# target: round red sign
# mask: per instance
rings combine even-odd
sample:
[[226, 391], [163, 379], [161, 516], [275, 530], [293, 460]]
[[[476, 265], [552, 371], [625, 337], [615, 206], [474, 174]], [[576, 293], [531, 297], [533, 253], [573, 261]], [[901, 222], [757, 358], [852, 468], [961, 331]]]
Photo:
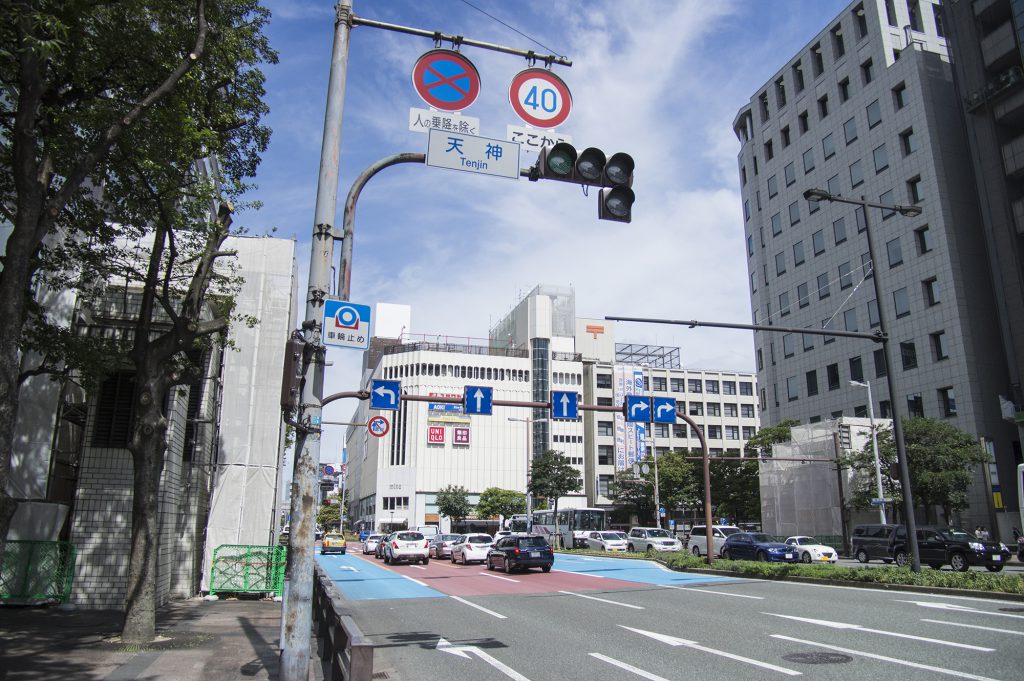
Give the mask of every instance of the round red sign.
[[473, 104], [480, 92], [481, 83], [479, 74], [475, 66], [461, 54], [452, 50], [436, 49], [422, 55], [416, 62], [412, 75], [414, 88], [421, 98], [431, 107], [450, 112], [461, 111]]
[[553, 128], [564, 122], [569, 116], [572, 106], [571, 94], [565, 82], [553, 73], [543, 68], [529, 68], [517, 74], [512, 80], [509, 91], [510, 104], [518, 116], [529, 125], [540, 128]]
[[376, 437], [383, 437], [389, 431], [390, 425], [386, 417], [378, 415], [371, 418], [367, 423], [367, 427], [370, 434]]

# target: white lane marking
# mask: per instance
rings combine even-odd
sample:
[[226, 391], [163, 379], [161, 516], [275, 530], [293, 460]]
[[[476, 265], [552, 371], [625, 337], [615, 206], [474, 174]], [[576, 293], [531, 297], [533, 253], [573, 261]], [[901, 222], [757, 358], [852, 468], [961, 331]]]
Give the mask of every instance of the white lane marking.
[[983, 647], [902, 633], [868, 628], [861, 625], [809, 618], [773, 613], [761, 613], [763, 614], [835, 629], [855, 630], [859, 632], [872, 633], [900, 638], [985, 652], [993, 652], [994, 648]]
[[[875, 591], [882, 595], [889, 596], [897, 594], [905, 594], [910, 596], [926, 597], [930, 595], [902, 591], [897, 587], [882, 589], [867, 589], [861, 586], [850, 586], [818, 584], [803, 582], [773, 581], [769, 584], [780, 585], [786, 585], [796, 587], [804, 587], [855, 590], [863, 594]], [[943, 594], [941, 598], [948, 599], [967, 600], [983, 602], [991, 604], [998, 604], [1019, 605], [1016, 601], [986, 598]], [[902, 601], [906, 602], [916, 602], [914, 601]]]
[[396, 574], [401, 574], [402, 577], [417, 584], [426, 587], [428, 586], [425, 583], [403, 574], [399, 573]]
[[577, 572], [570, 570], [553, 569], [554, 572], [558, 572], [583, 576], [599, 578], [605, 578], [605, 576], [601, 575], [592, 574], [584, 572]]
[[516, 681], [530, 681], [526, 677], [517, 672], [476, 646], [455, 646], [445, 639], [440, 638], [435, 648], [436, 650], [456, 655], [460, 657], [469, 658], [471, 654], [475, 655], [508, 677]]
[[558, 593], [575, 596], [587, 599], [606, 603], [643, 611], [644, 607], [630, 604], [628, 604], [601, 598], [568, 591], [559, 591]]
[[668, 681], [665, 678], [612, 658], [599, 653], [589, 653], [590, 656], [608, 663], [626, 671], [628, 671], [650, 681]]
[[488, 577], [506, 581], [515, 583], [519, 583], [520, 580], [510, 578], [492, 574], [486, 571], [482, 571], [478, 574]]
[[908, 600], [906, 601], [897, 601], [919, 605], [922, 607], [947, 610], [958, 612], [963, 612], [1011, 618], [1016, 619], [1024, 619], [1024, 615], [1017, 615], [1006, 613], [992, 612], [948, 603], [919, 601]]
[[751, 599], [763, 600], [764, 597], [716, 591], [713, 590], [673, 585], [663, 585], [664, 588], [688, 591], [694, 591], [706, 593]]
[[506, 616], [493, 611], [479, 605], [457, 596], [449, 596], [453, 599], [466, 605], [470, 606], [497, 618], [502, 619], [506, 619]]
[[986, 631], [1009, 634], [1012, 635], [1024, 636], [1024, 632], [975, 625], [937, 620], [929, 619], [922, 619], [923, 622], [942, 624]]
[[824, 648], [854, 655], [858, 655], [879, 660], [934, 672], [977, 681], [998, 681], [990, 678], [943, 668], [880, 655], [827, 644], [819, 642], [809, 641], [778, 634], [770, 634], [774, 638]]
[[426, 570], [428, 569], [424, 566], [416, 565], [411, 565], [409, 566], [417, 569]]
[[763, 668], [792, 676], [803, 675], [800, 672], [768, 663], [700, 645], [696, 642], [667, 635], [620, 625], [620, 627], [668, 644], [674, 647], [683, 646], [717, 655]]

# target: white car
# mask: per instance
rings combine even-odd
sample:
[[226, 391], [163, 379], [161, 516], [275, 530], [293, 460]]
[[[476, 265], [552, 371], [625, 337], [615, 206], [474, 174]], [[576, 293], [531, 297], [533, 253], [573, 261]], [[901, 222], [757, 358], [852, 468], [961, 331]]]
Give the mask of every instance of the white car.
[[807, 536], [792, 536], [785, 539], [785, 544], [795, 547], [802, 563], [836, 563], [838, 560], [838, 554], [834, 548], [819, 543], [813, 537]]
[[480, 533], [472, 533], [461, 536], [451, 544], [451, 562], [465, 565], [472, 561], [485, 562], [490, 548], [495, 544], [491, 535]]
[[499, 539], [504, 537], [511, 536], [513, 533], [509, 530], [498, 530], [493, 536], [493, 540], [496, 544]]
[[[695, 556], [706, 556], [708, 552], [707, 548], [706, 525], [698, 525], [691, 528], [689, 536], [688, 545], [691, 553]], [[736, 533], [741, 532], [740, 528], [732, 525], [713, 525], [712, 527], [714, 552], [716, 556], [721, 556], [722, 547], [725, 542], [727, 537]]]
[[403, 561], [411, 562], [421, 562], [425, 565], [429, 563], [428, 547], [429, 541], [419, 531], [400, 531], [393, 534], [384, 549], [384, 561], [387, 565]]
[[631, 552], [643, 552], [652, 553], [656, 551], [682, 551], [682, 543], [676, 539], [665, 529], [655, 528], [635, 527], [630, 530], [627, 540], [627, 549]]
[[588, 548], [592, 550], [605, 551], [620, 551], [625, 552], [627, 549], [627, 542], [626, 537], [623, 533], [610, 531], [606, 531], [600, 532], [597, 531], [589, 533], [587, 540]]
[[364, 555], [368, 554], [375, 553], [379, 542], [385, 537], [381, 534], [371, 534], [364, 540], [362, 552]]

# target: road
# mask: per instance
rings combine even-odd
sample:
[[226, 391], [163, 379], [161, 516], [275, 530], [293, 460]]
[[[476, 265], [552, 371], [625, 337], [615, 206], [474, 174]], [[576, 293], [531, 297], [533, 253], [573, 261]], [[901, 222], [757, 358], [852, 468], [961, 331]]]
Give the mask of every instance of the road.
[[316, 556], [348, 601], [346, 607], [376, 644], [375, 672], [385, 672], [388, 679], [467, 678], [512, 679], [516, 681], [646, 679], [653, 681], [786, 678], [847, 679], [1020, 679], [1024, 668], [1024, 603], [1019, 602], [740, 579], [676, 573], [650, 561], [557, 555], [553, 572], [508, 575], [434, 559], [427, 565], [385, 566], [371, 556], [361, 556], [355, 543], [347, 556]]

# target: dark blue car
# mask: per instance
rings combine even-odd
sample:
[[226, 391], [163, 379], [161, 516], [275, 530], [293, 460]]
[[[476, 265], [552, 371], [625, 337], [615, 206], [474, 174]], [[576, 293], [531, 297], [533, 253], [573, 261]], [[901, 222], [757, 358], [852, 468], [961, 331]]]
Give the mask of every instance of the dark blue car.
[[750, 560], [776, 562], [799, 562], [799, 555], [792, 546], [775, 541], [769, 534], [740, 532], [729, 536], [722, 547], [721, 554], [723, 558], [737, 560]]

